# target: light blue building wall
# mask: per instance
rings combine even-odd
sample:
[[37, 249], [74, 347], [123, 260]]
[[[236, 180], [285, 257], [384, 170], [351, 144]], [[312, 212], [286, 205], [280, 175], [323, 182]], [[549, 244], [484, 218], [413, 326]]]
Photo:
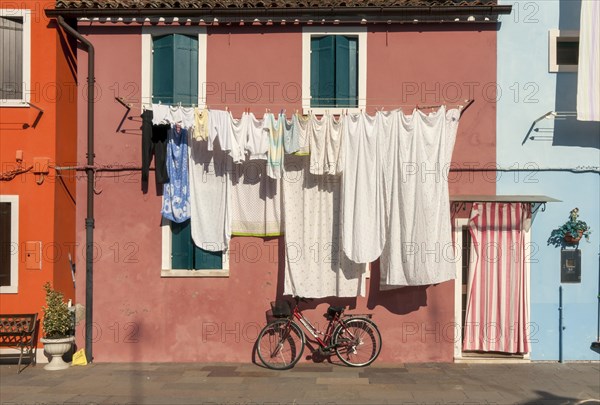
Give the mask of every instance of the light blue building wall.
[[566, 0], [512, 1], [500, 0], [499, 4], [512, 4], [513, 14], [504, 17], [498, 35], [498, 83], [499, 93], [497, 107], [497, 165], [502, 168], [534, 170], [501, 173], [497, 182], [497, 194], [543, 194], [563, 201], [559, 203], [548, 203], [545, 212], [537, 211], [533, 222], [531, 238], [533, 248], [531, 262], [531, 302], [532, 344], [531, 359], [536, 360], [559, 360], [559, 326], [560, 249], [546, 244], [551, 231], [566, 222], [571, 209], [579, 207], [580, 217], [592, 227], [591, 243], [582, 241], [579, 246], [582, 253], [582, 280], [580, 284], [562, 284], [564, 317], [563, 360], [598, 360], [600, 355], [590, 349], [590, 344], [597, 339], [600, 259], [599, 253], [600, 235], [600, 123], [582, 123], [571, 116], [564, 119], [545, 119], [534, 125], [536, 119], [551, 111], [560, 113], [576, 111], [577, 73], [548, 73], [549, 29], [579, 30], [580, 0]]

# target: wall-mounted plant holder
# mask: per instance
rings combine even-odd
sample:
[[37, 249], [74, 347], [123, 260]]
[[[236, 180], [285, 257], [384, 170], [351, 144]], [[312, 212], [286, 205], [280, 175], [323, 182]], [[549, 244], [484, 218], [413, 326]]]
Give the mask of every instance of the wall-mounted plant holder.
[[552, 230], [551, 234], [546, 244], [564, 249], [569, 246], [574, 246], [578, 250], [579, 243], [582, 238], [584, 238], [589, 242], [590, 235], [592, 231], [590, 227], [583, 221], [579, 219], [579, 208], [574, 208], [570, 213], [568, 221], [558, 228]]

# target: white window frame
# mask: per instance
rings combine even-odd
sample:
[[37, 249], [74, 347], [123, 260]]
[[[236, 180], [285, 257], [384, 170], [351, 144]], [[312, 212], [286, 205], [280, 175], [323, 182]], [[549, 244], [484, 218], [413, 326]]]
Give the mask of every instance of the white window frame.
[[206, 104], [206, 91], [207, 65], [206, 61], [207, 51], [207, 31], [205, 27], [166, 27], [144, 26], [142, 29], [142, 48], [141, 52], [142, 56], [142, 85], [141, 89], [142, 105], [149, 106], [152, 104], [152, 79], [153, 75], [152, 68], [152, 37], [172, 34], [193, 35], [198, 35], [198, 100], [196, 104], [201, 108], [204, 108]]
[[[318, 114], [324, 114], [327, 112], [334, 114], [340, 114], [344, 110], [351, 112], [358, 112], [366, 108], [367, 88], [367, 32], [366, 27], [303, 27], [302, 34], [302, 105], [304, 114], [311, 112]], [[358, 41], [358, 107], [354, 108], [333, 107], [331, 108], [311, 108], [311, 95], [310, 91], [311, 77], [311, 36], [326, 36], [328, 35], [341, 35], [357, 37]]]
[[561, 65], [557, 64], [557, 43], [559, 38], [575, 38], [579, 39], [580, 34], [579, 31], [552, 29], [549, 32], [549, 73], [569, 73], [578, 72], [578, 65]]
[[22, 63], [23, 93], [22, 98], [18, 99], [0, 99], [0, 107], [29, 107], [31, 83], [31, 10], [27, 9], [0, 9], [0, 16], [5, 17], [21, 17], [23, 20], [23, 49], [22, 47], [23, 59]]
[[161, 277], [229, 277], [229, 248], [222, 252], [222, 269], [172, 269], [172, 254], [171, 250], [172, 244], [172, 234], [170, 226], [170, 221], [164, 219], [162, 227], [162, 264]]
[[[460, 260], [455, 260], [455, 287], [454, 322], [455, 326], [454, 347], [454, 361], [464, 363], [485, 361], [486, 362], [503, 362], [507, 363], [522, 362], [530, 362], [531, 348], [531, 341], [530, 344], [530, 351], [519, 357], [491, 358], [464, 357], [462, 351], [462, 316], [461, 312], [462, 300], [462, 230], [463, 226], [468, 226], [469, 218], [457, 218], [454, 222], [455, 257], [460, 257]], [[525, 234], [524, 240], [525, 246], [525, 257], [531, 260], [531, 229], [524, 230]], [[525, 267], [527, 283], [529, 290], [529, 297], [531, 297], [530, 266], [530, 261], [526, 260]], [[527, 303], [527, 312], [529, 321], [531, 325], [531, 298]]]
[[11, 284], [8, 286], [0, 286], [0, 294], [14, 294], [18, 293], [18, 278], [19, 256], [19, 195], [0, 195], [0, 202], [4, 203], [7, 202], [11, 204], [11, 246], [14, 246], [16, 250], [11, 254], [10, 262], [11, 270], [10, 268]]
[[[159, 27], [150, 26], [143, 27], [141, 37], [142, 45], [141, 54], [142, 58], [141, 101], [142, 106], [151, 106], [152, 102], [152, 37], [173, 34], [198, 35], [198, 99], [197, 104], [199, 108], [204, 108], [206, 104], [206, 97], [207, 47], [207, 31], [205, 27]], [[172, 269], [172, 237], [170, 221], [164, 220], [161, 226], [161, 277], [229, 277], [229, 248], [222, 253], [222, 269]]]

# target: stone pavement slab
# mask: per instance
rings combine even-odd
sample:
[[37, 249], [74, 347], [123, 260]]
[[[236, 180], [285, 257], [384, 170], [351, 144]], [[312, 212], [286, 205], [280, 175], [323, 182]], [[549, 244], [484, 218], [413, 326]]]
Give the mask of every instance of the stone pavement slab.
[[413, 405], [432, 404], [523, 404], [528, 405], [547, 404], [600, 405], [600, 364], [596, 362], [566, 363], [562, 364], [545, 362], [524, 364], [420, 364], [372, 365], [367, 368], [351, 368], [330, 363], [300, 364], [288, 371], [273, 371], [253, 364], [137, 363], [106, 364], [98, 363], [51, 372], [44, 370], [42, 365], [27, 368], [20, 374], [16, 374], [16, 365], [0, 365], [0, 405], [74, 405], [111, 404], [116, 405], [159, 404], [189, 404], [218, 405], [233, 404], [274, 405], [409, 404]]

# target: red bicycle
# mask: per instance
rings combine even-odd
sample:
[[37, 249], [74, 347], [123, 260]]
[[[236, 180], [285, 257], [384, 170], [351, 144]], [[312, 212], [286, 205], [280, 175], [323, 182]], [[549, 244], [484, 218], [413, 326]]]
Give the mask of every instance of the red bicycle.
[[372, 363], [379, 355], [382, 343], [381, 336], [376, 325], [371, 319], [371, 315], [344, 315], [344, 307], [330, 306], [324, 316], [328, 321], [326, 331], [322, 332], [315, 328], [303, 314], [298, 305], [300, 301], [307, 302], [307, 300], [299, 297], [294, 297], [295, 304], [292, 309], [288, 301], [276, 301], [271, 303], [273, 316], [279, 319], [269, 323], [264, 327], [258, 336], [256, 346], [258, 357], [267, 368], [278, 370], [290, 369], [298, 362], [303, 352], [306, 341], [306, 336], [296, 321], [300, 323], [310, 334], [318, 345], [321, 354], [330, 355], [334, 352], [341, 361], [347, 365], [357, 367], [363, 367]]

